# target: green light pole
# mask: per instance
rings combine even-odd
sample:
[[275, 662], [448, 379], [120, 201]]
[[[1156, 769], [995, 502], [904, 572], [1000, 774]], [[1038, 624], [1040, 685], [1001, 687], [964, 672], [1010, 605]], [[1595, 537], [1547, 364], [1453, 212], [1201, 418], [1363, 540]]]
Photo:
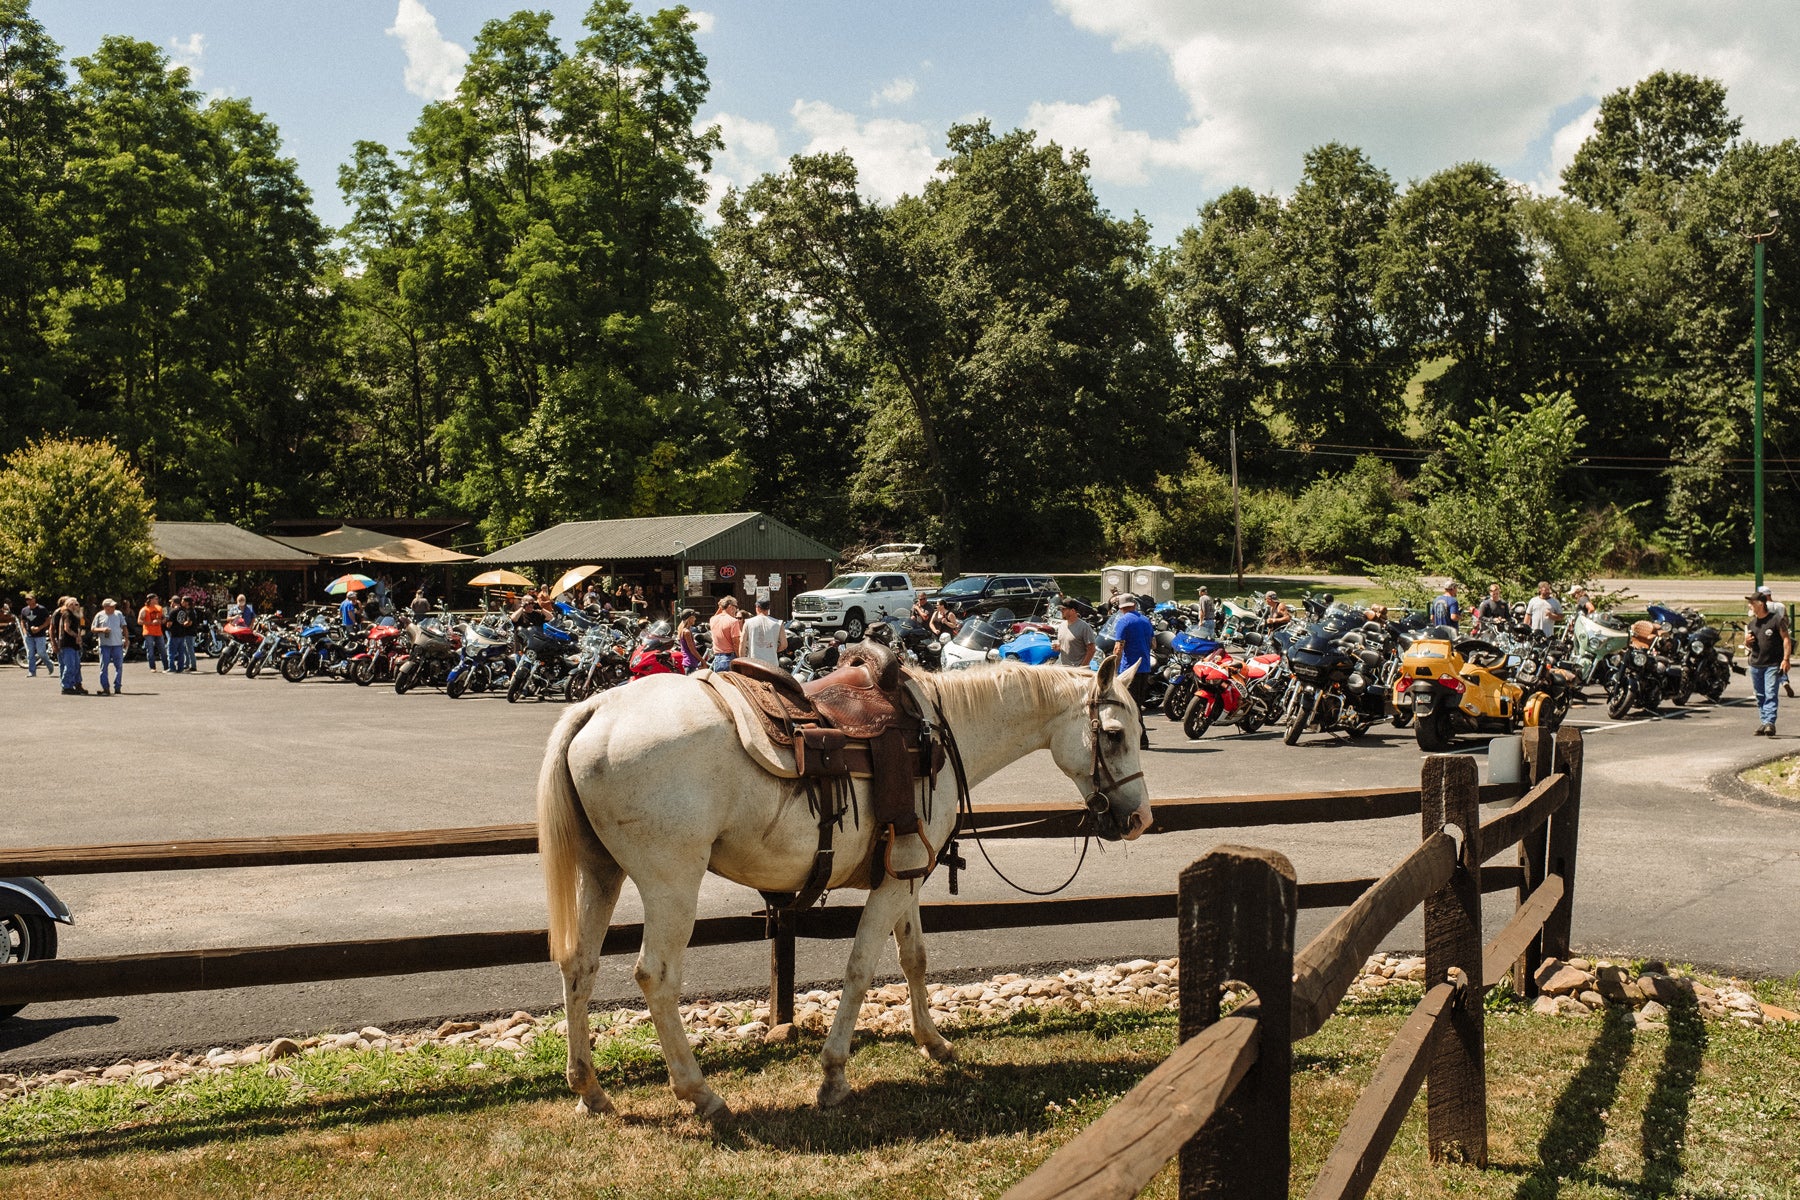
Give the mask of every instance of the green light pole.
[[1754, 400], [1753, 557], [1755, 585], [1760, 588], [1764, 581], [1764, 463], [1763, 440], [1764, 417], [1763, 356], [1764, 330], [1764, 242], [1775, 233], [1778, 226], [1777, 214], [1770, 211], [1771, 227], [1767, 232], [1748, 234], [1754, 245], [1754, 331], [1753, 344]]

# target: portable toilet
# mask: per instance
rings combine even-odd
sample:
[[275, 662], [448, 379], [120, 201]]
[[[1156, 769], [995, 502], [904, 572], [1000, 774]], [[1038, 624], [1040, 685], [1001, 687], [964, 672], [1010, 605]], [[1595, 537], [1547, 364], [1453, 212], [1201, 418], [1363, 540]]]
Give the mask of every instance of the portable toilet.
[[1175, 592], [1175, 576], [1173, 570], [1167, 567], [1146, 565], [1133, 568], [1131, 590], [1137, 595], [1151, 597], [1152, 607], [1173, 600]]
[[1134, 566], [1120, 564], [1105, 567], [1101, 573], [1101, 602], [1114, 593], [1122, 594], [1134, 590], [1133, 583]]

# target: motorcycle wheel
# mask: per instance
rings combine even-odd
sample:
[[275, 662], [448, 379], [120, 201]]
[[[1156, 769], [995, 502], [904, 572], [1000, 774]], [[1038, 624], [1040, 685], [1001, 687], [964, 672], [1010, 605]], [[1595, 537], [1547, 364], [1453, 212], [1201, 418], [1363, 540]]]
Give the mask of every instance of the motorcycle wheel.
[[469, 687], [469, 670], [465, 669], [454, 674], [447, 680], [446, 690], [447, 694], [452, 700], [462, 697]]
[[352, 680], [359, 686], [365, 687], [371, 685], [375, 678], [375, 662], [374, 657], [352, 661], [347, 668], [347, 672]]
[[396, 694], [403, 695], [413, 687], [420, 669], [418, 663], [410, 660], [402, 664], [396, 675], [394, 682], [394, 689]]
[[506, 699], [508, 703], [515, 703], [521, 698], [530, 682], [533, 673], [531, 667], [527, 664], [521, 664], [514, 672], [506, 692]]
[[1395, 728], [1404, 729], [1410, 726], [1415, 718], [1414, 710], [1395, 708], [1391, 720], [1392, 724]]
[[579, 702], [586, 699], [593, 691], [593, 679], [592, 672], [573, 672], [568, 678], [565, 684], [565, 699], [572, 703]]
[[1177, 681], [1166, 689], [1163, 699], [1163, 714], [1170, 722], [1183, 721], [1193, 695], [1192, 688], [1183, 681]]
[[1196, 691], [1189, 700], [1182, 718], [1182, 726], [1185, 736], [1193, 742], [1202, 738], [1216, 718], [1217, 706], [1208, 702], [1209, 696]]
[[1629, 712], [1632, 705], [1632, 689], [1629, 679], [1621, 672], [1613, 675], [1607, 686], [1607, 713], [1612, 720], [1622, 720]]
[[478, 693], [486, 693], [493, 685], [492, 671], [486, 663], [476, 663], [470, 670], [469, 690]]
[[1448, 749], [1455, 743], [1450, 713], [1446, 711], [1438, 711], [1418, 719], [1415, 728], [1415, 735], [1418, 746], [1424, 753], [1438, 753]]
[[239, 645], [234, 642], [228, 646], [218, 657], [215, 664], [216, 673], [223, 674], [229, 672], [239, 656]]
[[1243, 734], [1252, 734], [1256, 732], [1268, 722], [1269, 714], [1265, 701], [1259, 696], [1253, 696], [1247, 701], [1248, 707], [1238, 726], [1239, 732]]
[[1283, 738], [1284, 744], [1291, 746], [1296, 745], [1310, 723], [1316, 701], [1316, 694], [1309, 688], [1302, 692], [1292, 720], [1284, 731]]
[[282, 677], [290, 683], [300, 683], [307, 675], [306, 654], [295, 654], [283, 659], [281, 670]]
[[[36, 913], [19, 913], [0, 916], [0, 967], [13, 963], [54, 958], [57, 952], [57, 933], [55, 923]], [[0, 1022], [20, 1012], [25, 1005], [0, 1005]]]

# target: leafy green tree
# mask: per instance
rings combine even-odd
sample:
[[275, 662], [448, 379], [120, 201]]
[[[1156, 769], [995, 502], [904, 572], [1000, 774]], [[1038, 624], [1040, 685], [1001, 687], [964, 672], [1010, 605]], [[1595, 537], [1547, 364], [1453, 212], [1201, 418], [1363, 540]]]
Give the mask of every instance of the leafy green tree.
[[1562, 175], [1565, 192], [1585, 203], [1599, 208], [1618, 208], [1627, 194], [1646, 180], [1677, 182], [1712, 170], [1741, 130], [1742, 121], [1728, 113], [1725, 87], [1718, 81], [1681, 72], [1657, 71], [1630, 88], [1620, 89], [1602, 99], [1594, 133], [1582, 146]]
[[1585, 424], [1571, 396], [1564, 394], [1527, 396], [1519, 409], [1491, 402], [1486, 410], [1466, 422], [1445, 428], [1443, 449], [1422, 475], [1420, 486], [1427, 499], [1420, 517], [1417, 544], [1421, 559], [1430, 572], [1449, 576], [1477, 591], [1496, 581], [1512, 593], [1546, 578], [1559, 587], [1591, 578], [1612, 546], [1613, 529], [1587, 519], [1565, 490], [1565, 478], [1580, 465], [1580, 437]]
[[1334, 142], [1307, 152], [1301, 181], [1281, 214], [1281, 244], [1287, 267], [1273, 344], [1282, 364], [1281, 410], [1302, 440], [1388, 444], [1398, 439], [1404, 385], [1415, 363], [1415, 351], [1383, 317], [1376, 300], [1395, 189], [1391, 178], [1358, 150]]
[[1346, 568], [1363, 561], [1402, 563], [1410, 560], [1412, 552], [1410, 522], [1415, 510], [1408, 485], [1388, 461], [1367, 455], [1357, 458], [1349, 471], [1316, 479], [1283, 507], [1273, 540], [1275, 544], [1265, 547], [1265, 556], [1282, 558], [1294, 564]]
[[151, 537], [152, 507], [139, 474], [113, 445], [98, 441], [46, 439], [12, 452], [0, 473], [0, 576], [17, 588], [34, 588], [40, 595], [85, 594], [100, 590], [136, 590], [150, 581], [159, 563]]
[[1422, 356], [1450, 358], [1449, 367], [1424, 386], [1428, 415], [1439, 421], [1473, 414], [1487, 400], [1518, 395], [1539, 370], [1531, 355], [1537, 312], [1532, 259], [1517, 212], [1518, 190], [1486, 163], [1463, 163], [1415, 183], [1396, 201], [1386, 231], [1376, 303], [1388, 315], [1399, 339], [1417, 347]]

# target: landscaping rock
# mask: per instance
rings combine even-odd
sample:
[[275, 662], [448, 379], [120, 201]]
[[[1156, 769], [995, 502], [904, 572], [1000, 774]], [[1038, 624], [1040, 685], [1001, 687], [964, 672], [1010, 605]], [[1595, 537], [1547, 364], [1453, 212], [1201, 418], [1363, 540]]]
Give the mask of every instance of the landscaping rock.
[[265, 1053], [267, 1059], [271, 1061], [296, 1056], [302, 1051], [298, 1043], [288, 1038], [277, 1038], [267, 1046]]

